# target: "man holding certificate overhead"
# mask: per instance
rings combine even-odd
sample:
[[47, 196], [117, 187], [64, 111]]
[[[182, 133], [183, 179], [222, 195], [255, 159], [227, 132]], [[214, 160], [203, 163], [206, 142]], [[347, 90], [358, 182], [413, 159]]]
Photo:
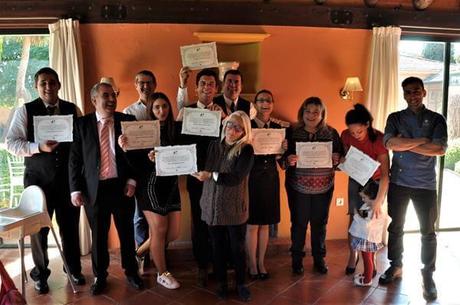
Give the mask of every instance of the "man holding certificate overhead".
[[[193, 253], [199, 269], [198, 274], [198, 284], [201, 286], [207, 286], [208, 273], [207, 269], [211, 258], [211, 246], [209, 240], [208, 226], [201, 218], [202, 211], [200, 205], [200, 200], [203, 188], [203, 183], [191, 176], [187, 176], [187, 189], [189, 193], [191, 207], [192, 221], [192, 239]], [[197, 74], [196, 81], [196, 92], [198, 96], [198, 102], [187, 107], [194, 109], [204, 109], [216, 111], [221, 111], [223, 110], [212, 102], [217, 90], [218, 78], [216, 73], [210, 69], [203, 69]], [[204, 169], [208, 148], [211, 141], [218, 139], [219, 131], [218, 129], [217, 136], [183, 135], [184, 142], [190, 144], [195, 143], [197, 152], [197, 166], [199, 171]], [[179, 112], [178, 120], [182, 120], [185, 108]], [[215, 126], [209, 126], [215, 128]]]
[[[224, 75], [222, 87], [222, 94], [214, 97], [213, 102], [221, 107], [224, 113], [224, 117], [235, 111], [240, 110], [245, 112], [251, 119], [255, 117], [257, 112], [252, 103], [240, 97], [243, 81], [241, 72], [238, 70], [228, 70]], [[182, 108], [188, 104], [187, 82], [191, 72], [190, 68], [184, 66], [180, 71], [180, 84], [177, 96], [177, 101], [178, 109]]]
[[292, 269], [293, 273], [299, 275], [303, 274], [303, 258], [305, 254], [304, 247], [307, 227], [310, 222], [311, 234], [311, 249], [314, 262], [314, 270], [322, 274], [328, 273], [328, 269], [324, 260], [326, 253], [325, 241], [329, 210], [334, 188], [335, 167], [338, 163], [343, 149], [338, 132], [326, 123], [326, 108], [319, 97], [309, 97], [303, 103], [298, 112], [297, 123], [287, 135], [288, 143], [288, 151], [284, 154], [287, 168], [286, 175], [286, 187], [291, 217], [291, 244]]
[[[81, 273], [79, 238], [78, 229], [80, 210], [71, 204], [68, 182], [68, 163], [70, 143], [53, 140], [56, 133], [53, 123], [60, 116], [65, 124], [60, 124], [59, 131], [60, 135], [73, 141], [72, 128], [73, 122], [81, 113], [75, 104], [59, 99], [58, 92], [61, 86], [58, 75], [53, 69], [47, 67], [39, 70], [35, 75], [35, 84], [39, 97], [33, 101], [27, 103], [16, 110], [6, 138], [7, 148], [10, 153], [19, 156], [23, 156], [25, 161], [24, 186], [37, 185], [44, 191], [47, 203], [47, 209], [51, 218], [56, 211], [56, 220], [58, 224], [64, 255], [70, 269], [72, 281], [79, 285], [85, 284], [85, 279]], [[39, 233], [30, 236], [31, 240], [32, 257], [35, 265], [30, 275], [35, 282], [34, 288], [40, 294], [48, 293], [49, 289], [47, 282], [50, 272], [48, 268], [47, 239], [49, 228], [42, 228]], [[40, 135], [37, 135], [37, 117], [40, 123], [50, 128], [40, 128]]]
[[403, 232], [407, 207], [411, 199], [419, 220], [421, 236], [421, 256], [424, 266], [422, 270], [423, 284], [423, 296], [428, 302], [437, 298], [437, 292], [433, 277], [435, 269], [437, 243], [435, 229], [435, 224], [437, 217], [437, 208], [436, 157], [444, 155], [447, 148], [447, 128], [445, 118], [441, 115], [426, 108], [422, 102], [426, 94], [423, 82], [419, 77], [409, 77], [402, 82], [403, 94], [408, 106], [405, 110], [391, 113], [387, 120], [384, 136], [384, 142], [387, 148], [393, 150], [390, 184], [388, 194], [388, 211], [392, 221], [389, 226], [388, 257], [391, 265], [379, 279], [380, 284], [387, 284], [402, 276]]

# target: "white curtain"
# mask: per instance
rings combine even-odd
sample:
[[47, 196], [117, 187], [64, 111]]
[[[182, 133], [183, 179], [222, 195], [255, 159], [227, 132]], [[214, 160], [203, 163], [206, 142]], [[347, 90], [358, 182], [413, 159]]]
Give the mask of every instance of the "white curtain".
[[62, 19], [57, 22], [49, 25], [50, 37], [49, 47], [50, 59], [50, 66], [57, 72], [60, 77], [61, 83], [60, 97], [66, 100], [76, 103], [84, 114], [83, 85], [83, 61], [81, 47], [79, 25], [79, 21], [70, 19]]
[[397, 27], [374, 27], [372, 40], [370, 66], [368, 88], [367, 104], [374, 118], [374, 127], [382, 131], [384, 130], [385, 125], [388, 114], [396, 110], [399, 97], [399, 82], [398, 78], [399, 66], [399, 44], [401, 33], [401, 29]]
[[[84, 112], [83, 85], [83, 63], [80, 38], [79, 25], [78, 21], [70, 19], [60, 20], [57, 22], [49, 25], [50, 37], [49, 47], [50, 61], [50, 66], [58, 73], [61, 82], [60, 97], [65, 100], [73, 102]], [[82, 206], [80, 217], [80, 242], [81, 254], [85, 255], [89, 253], [91, 249], [91, 234], [88, 221], [83, 207]]]

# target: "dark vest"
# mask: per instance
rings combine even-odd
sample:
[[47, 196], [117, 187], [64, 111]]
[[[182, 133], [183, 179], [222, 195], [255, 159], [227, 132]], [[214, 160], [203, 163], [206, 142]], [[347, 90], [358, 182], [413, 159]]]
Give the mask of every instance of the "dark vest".
[[[239, 96], [235, 111], [240, 110], [240, 111], [244, 111], [249, 117], [250, 115], [250, 102], [240, 97]], [[223, 94], [218, 96], [213, 99], [213, 102], [221, 107], [226, 115], [228, 115], [231, 113], [227, 113], [227, 108]]]
[[[25, 157], [25, 169], [24, 182], [25, 186], [33, 184], [42, 185], [52, 183], [56, 183], [68, 185], [68, 162], [70, 147], [71, 143], [60, 143], [54, 151], [50, 153], [42, 152], [33, 155], [29, 157]], [[40, 98], [39, 98], [31, 102], [25, 104], [27, 112], [27, 140], [30, 142], [34, 142], [34, 133], [33, 116], [47, 115], [47, 111], [45, 105]], [[59, 115], [73, 115], [75, 121], [77, 117], [77, 112], [75, 104], [60, 100], [59, 103]]]

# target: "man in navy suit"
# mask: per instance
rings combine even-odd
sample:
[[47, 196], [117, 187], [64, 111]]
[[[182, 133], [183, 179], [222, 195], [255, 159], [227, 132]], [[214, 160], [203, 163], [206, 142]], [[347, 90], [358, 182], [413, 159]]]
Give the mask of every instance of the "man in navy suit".
[[125, 270], [128, 282], [136, 289], [143, 289], [143, 283], [138, 274], [138, 268], [135, 256], [135, 251], [133, 227], [134, 203], [133, 197], [135, 190], [136, 183], [133, 172], [122, 149], [117, 145], [117, 139], [121, 133], [121, 121], [133, 121], [136, 117], [115, 111], [117, 104], [116, 94], [110, 84], [98, 83], [91, 90], [91, 99], [96, 111], [80, 118], [76, 121], [74, 132], [75, 139], [72, 145], [69, 160], [69, 178], [72, 204], [76, 206], [84, 205], [92, 231], [92, 264], [95, 280], [91, 287], [91, 291], [93, 295], [101, 294], [106, 288], [107, 269], [109, 265], [108, 236], [112, 214], [119, 235], [122, 266]]

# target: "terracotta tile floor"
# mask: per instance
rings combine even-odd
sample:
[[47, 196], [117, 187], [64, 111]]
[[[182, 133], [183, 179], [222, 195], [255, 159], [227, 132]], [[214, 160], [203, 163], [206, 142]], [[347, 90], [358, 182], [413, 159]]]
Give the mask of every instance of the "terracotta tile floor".
[[[422, 297], [420, 269], [420, 239], [418, 234], [407, 234], [405, 240], [404, 279], [386, 286], [380, 286], [376, 277], [371, 287], [362, 288], [353, 286], [351, 277], [343, 275], [347, 256], [346, 240], [329, 241], [327, 261], [330, 270], [326, 276], [311, 273], [312, 263], [309, 257], [304, 260], [305, 272], [304, 276], [293, 276], [291, 273], [287, 242], [278, 242], [271, 250], [271, 254], [267, 260], [267, 267], [272, 277], [266, 281], [253, 281], [249, 283], [252, 294], [251, 304], [265, 304], [288, 305], [311, 304], [426, 304]], [[106, 294], [94, 297], [89, 294], [89, 284], [81, 287], [79, 293], [73, 294], [61, 269], [61, 264], [56, 248], [50, 249], [52, 275], [49, 279], [50, 291], [47, 295], [37, 295], [34, 290], [32, 281], [27, 284], [27, 296], [28, 304], [79, 304], [83, 305], [94, 304], [102, 305], [109, 304], [165, 304], [178, 305], [183, 304], [196, 305], [219, 304], [241, 304], [235, 293], [231, 293], [228, 300], [220, 300], [215, 296], [216, 283], [211, 280], [207, 289], [196, 287], [196, 269], [188, 251], [173, 252], [171, 271], [183, 285], [180, 289], [173, 291], [158, 286], [154, 279], [155, 269], [148, 269], [143, 276], [147, 288], [141, 292], [133, 289], [126, 283], [117, 252], [112, 254], [108, 281], [109, 285]], [[460, 270], [460, 247], [458, 243], [460, 232], [439, 233], [437, 269], [435, 276], [439, 297], [433, 304], [460, 304], [460, 291], [456, 277]], [[18, 254], [16, 249], [0, 249], [0, 258], [14, 278], [15, 282], [19, 287], [19, 271]], [[84, 273], [87, 277], [88, 282], [92, 282], [90, 257], [86, 256], [82, 259]], [[378, 268], [379, 274], [386, 269], [386, 250], [384, 249], [378, 253]], [[32, 265], [30, 250], [26, 249], [26, 266], [29, 270]], [[359, 266], [358, 271], [363, 267]]]

